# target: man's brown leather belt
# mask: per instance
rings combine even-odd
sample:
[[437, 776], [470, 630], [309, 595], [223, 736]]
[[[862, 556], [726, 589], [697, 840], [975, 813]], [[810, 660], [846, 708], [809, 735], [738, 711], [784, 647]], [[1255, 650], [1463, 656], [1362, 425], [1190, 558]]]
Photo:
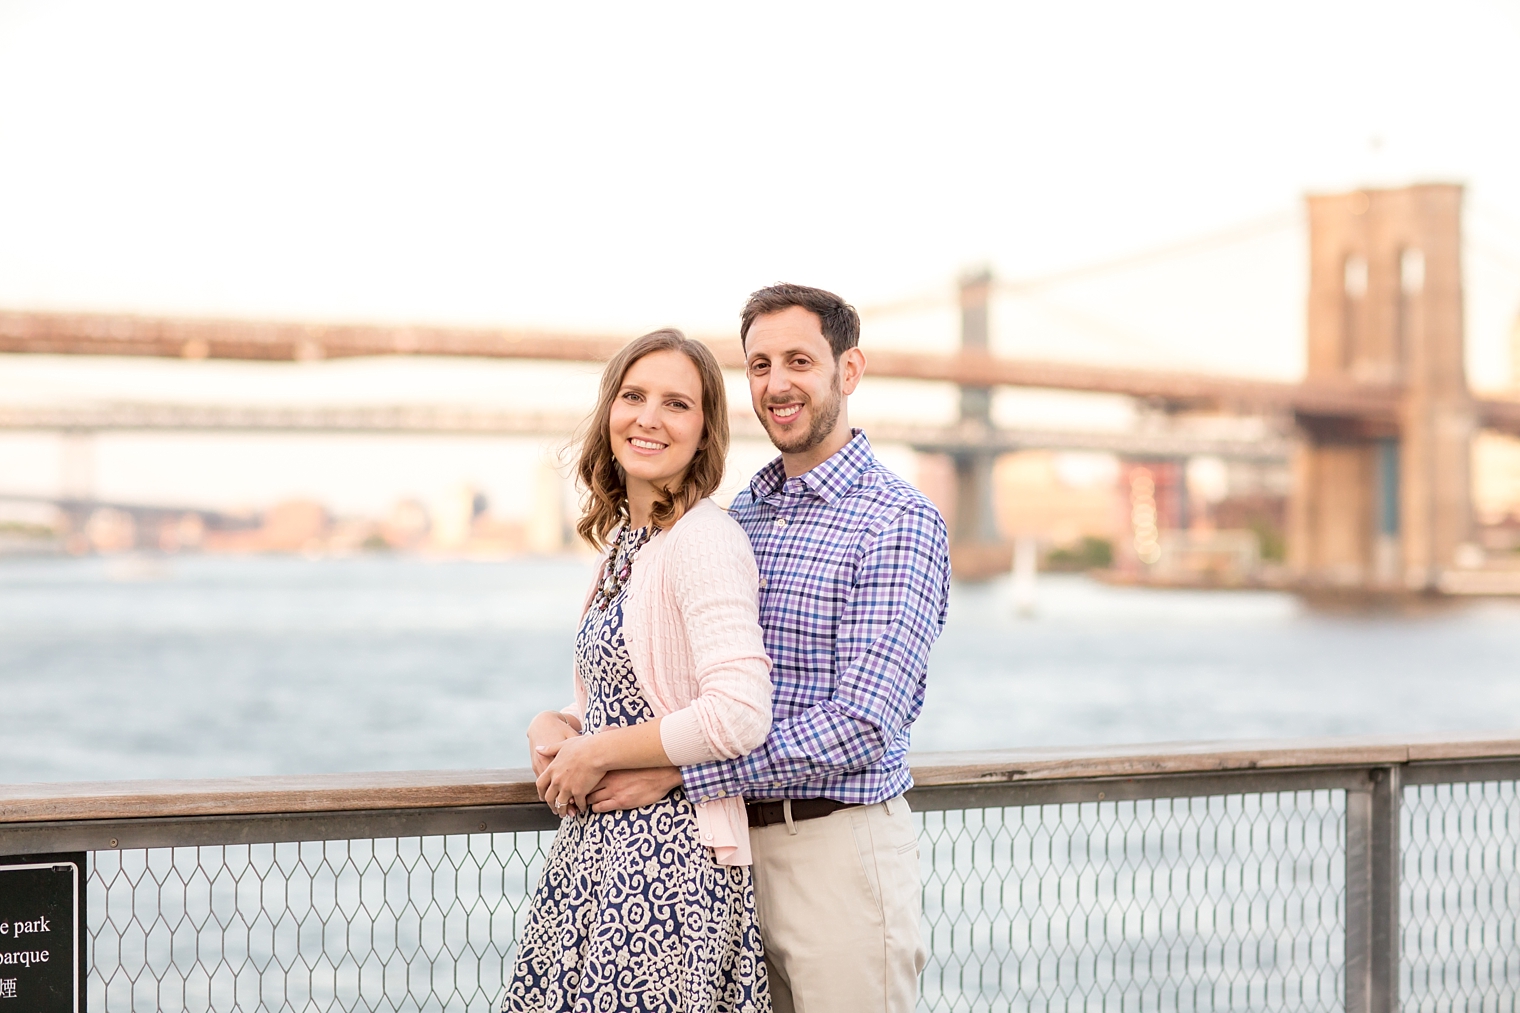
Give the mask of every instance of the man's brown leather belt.
[[[842, 809], [855, 808], [859, 805], [823, 798], [791, 800], [791, 810], [793, 822], [823, 817]], [[782, 801], [745, 803], [749, 827], [761, 827], [786, 823], [784, 804]]]

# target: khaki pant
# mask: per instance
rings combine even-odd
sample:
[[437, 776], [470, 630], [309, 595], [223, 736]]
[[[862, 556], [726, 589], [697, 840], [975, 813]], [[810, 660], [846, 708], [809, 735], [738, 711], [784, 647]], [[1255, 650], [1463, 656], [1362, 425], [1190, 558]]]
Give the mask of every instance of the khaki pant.
[[917, 979], [927, 959], [921, 933], [921, 880], [916, 835], [907, 803], [900, 796], [885, 803], [842, 810], [821, 818], [750, 829], [755, 890], [775, 1013], [911, 1013], [917, 1002]]

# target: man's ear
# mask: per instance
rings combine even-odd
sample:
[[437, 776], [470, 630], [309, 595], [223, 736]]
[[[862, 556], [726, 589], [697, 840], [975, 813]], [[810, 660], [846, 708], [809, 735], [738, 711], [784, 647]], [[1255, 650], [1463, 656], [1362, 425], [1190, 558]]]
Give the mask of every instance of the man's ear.
[[841, 392], [847, 396], [853, 393], [863, 377], [866, 369], [866, 357], [861, 349], [854, 347], [846, 350], [840, 357], [838, 367], [841, 372]]

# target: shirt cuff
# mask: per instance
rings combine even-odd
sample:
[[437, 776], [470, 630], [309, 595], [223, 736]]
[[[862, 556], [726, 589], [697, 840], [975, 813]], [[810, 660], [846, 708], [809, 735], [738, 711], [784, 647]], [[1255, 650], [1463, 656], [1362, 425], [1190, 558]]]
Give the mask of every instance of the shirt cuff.
[[737, 759], [723, 759], [681, 767], [682, 779], [688, 798], [694, 802], [704, 802], [719, 798], [744, 795], [744, 782], [755, 778], [746, 776], [766, 746], [762, 746], [753, 753]]
[[712, 748], [701, 726], [694, 707], [687, 707], [665, 716], [660, 723], [661, 744], [672, 765], [680, 767], [713, 761], [720, 758]]

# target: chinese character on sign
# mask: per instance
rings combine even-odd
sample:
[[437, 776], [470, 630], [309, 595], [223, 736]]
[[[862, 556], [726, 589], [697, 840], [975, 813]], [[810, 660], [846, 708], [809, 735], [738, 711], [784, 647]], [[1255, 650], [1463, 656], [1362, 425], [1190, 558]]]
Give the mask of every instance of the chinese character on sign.
[[13, 998], [17, 997], [17, 979], [0, 979], [0, 999]]

